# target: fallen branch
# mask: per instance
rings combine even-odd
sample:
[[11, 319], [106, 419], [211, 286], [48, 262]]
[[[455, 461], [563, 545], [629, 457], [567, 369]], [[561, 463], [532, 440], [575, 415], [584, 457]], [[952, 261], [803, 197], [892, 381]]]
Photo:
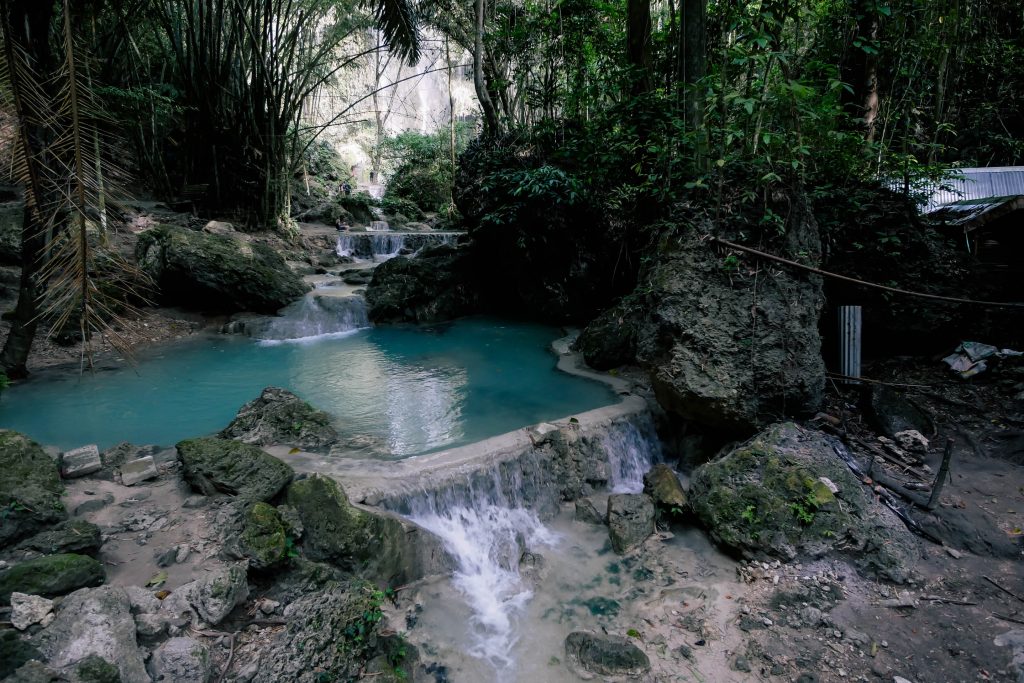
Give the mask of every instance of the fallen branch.
[[229, 654], [226, 662], [220, 676], [219, 677], [217, 683], [223, 683], [224, 680], [229, 670], [233, 660], [235, 649], [235, 634], [231, 633], [229, 641], [230, 645]]
[[982, 578], [990, 583], [996, 587], [1000, 590], [1021, 602], [1024, 603], [1024, 598], [1011, 591], [1003, 586], [993, 579], [987, 576], [982, 576]]
[[991, 615], [998, 619], [1013, 623], [1024, 625], [1024, 620], [1019, 619], [996, 613], [993, 612]]

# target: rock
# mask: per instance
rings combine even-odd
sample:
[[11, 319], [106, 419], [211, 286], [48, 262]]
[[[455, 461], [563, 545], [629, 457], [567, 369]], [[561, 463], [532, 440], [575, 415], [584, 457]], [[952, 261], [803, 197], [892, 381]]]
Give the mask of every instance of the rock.
[[169, 621], [185, 618], [195, 626], [201, 620], [213, 625], [220, 623], [236, 606], [244, 602], [248, 596], [248, 587], [244, 562], [228, 565], [219, 565], [212, 568], [201, 578], [181, 586], [172, 592], [161, 604], [160, 615]]
[[686, 493], [676, 473], [667, 464], [656, 464], [644, 477], [644, 490], [653, 500], [655, 504], [664, 510], [681, 512], [687, 508], [687, 500]]
[[293, 478], [293, 470], [289, 465], [253, 446], [234, 441], [209, 437], [183, 441], [176, 445], [182, 463], [184, 476], [194, 489], [208, 496], [214, 495], [219, 492], [252, 500], [266, 501], [277, 495]]
[[72, 478], [84, 476], [98, 471], [103, 467], [98, 447], [94, 445], [86, 445], [63, 453], [61, 460], [62, 473], [65, 478]]
[[606, 515], [601, 515], [592, 501], [587, 498], [575, 500], [575, 519], [579, 521], [591, 524], [603, 525], [606, 524]]
[[77, 676], [77, 682], [82, 683], [123, 683], [118, 668], [103, 658], [96, 655], [89, 655], [79, 663], [75, 669]]
[[121, 478], [122, 484], [126, 486], [132, 486], [143, 481], [157, 477], [159, 473], [156, 467], [152, 455], [141, 458], [124, 463], [120, 468]]
[[142, 233], [138, 239], [136, 250], [137, 264], [158, 284], [160, 302], [168, 305], [199, 306], [206, 310], [225, 312], [249, 311], [260, 313], [272, 313], [302, 296], [310, 288], [287, 267], [282, 257], [266, 245], [246, 242], [222, 235], [215, 235], [167, 226], [161, 226]]
[[918, 431], [914, 430], [906, 430], [895, 433], [894, 437], [899, 447], [910, 452], [917, 453], [926, 453], [929, 446], [929, 440]]
[[60, 603], [54, 623], [31, 638], [32, 643], [44, 656], [49, 666], [58, 669], [74, 668], [92, 654], [114, 665], [125, 682], [149, 682], [150, 678], [145, 669], [142, 655], [136, 644], [136, 627], [130, 611], [130, 601], [124, 589], [111, 586], [77, 590]]
[[102, 546], [101, 532], [99, 526], [87, 521], [74, 519], [64, 521], [45, 531], [41, 532], [19, 544], [19, 548], [35, 550], [46, 554], [75, 553], [94, 554]]
[[358, 270], [353, 270], [343, 273], [341, 278], [344, 283], [352, 285], [367, 285], [373, 280], [373, 269], [360, 269]]
[[176, 637], [168, 640], [154, 650], [149, 665], [149, 670], [154, 680], [178, 683], [208, 683], [212, 673], [209, 650], [205, 645], [191, 638], [185, 637]]
[[50, 683], [58, 681], [62, 682], [67, 680], [58, 673], [35, 659], [27, 661], [9, 677], [3, 679], [4, 683]]
[[477, 290], [465, 275], [469, 265], [467, 256], [451, 246], [438, 246], [423, 250], [417, 258], [395, 257], [377, 266], [365, 296], [369, 307], [368, 313], [371, 320], [377, 322], [408, 322], [429, 323], [449, 320], [475, 312], [480, 306]]
[[105, 494], [102, 496], [88, 500], [76, 506], [73, 512], [74, 516], [78, 517], [86, 515], [99, 510], [109, 505], [114, 502], [114, 497], [110, 494]]
[[646, 540], [655, 530], [655, 510], [651, 498], [642, 494], [613, 494], [608, 499], [607, 517], [612, 548], [616, 553], [622, 554]]
[[283, 444], [307, 450], [325, 450], [338, 441], [338, 433], [332, 425], [330, 416], [318, 410], [288, 390], [276, 387], [266, 387], [258, 398], [244, 405], [235, 418], [221, 433], [221, 437], [259, 446]]
[[[820, 432], [805, 430], [790, 422], [773, 425], [723, 457], [696, 468], [691, 478], [689, 497], [692, 510], [716, 542], [750, 559], [779, 558], [787, 561], [799, 558], [818, 558], [833, 552], [848, 553], [861, 572], [899, 582], [907, 580], [918, 545], [904, 526], [889, 511], [873, 501], [870, 491], [857, 480], [833, 449], [833, 442]], [[823, 476], [837, 488], [836, 494], [822, 480]]]
[[219, 235], [228, 235], [235, 232], [234, 226], [231, 223], [219, 221], [210, 221], [201, 229], [205, 233]]
[[[356, 582], [349, 584], [332, 584], [316, 592], [299, 598], [285, 609], [285, 616], [289, 623], [287, 629], [281, 629], [261, 652], [258, 670], [253, 683], [277, 683], [282, 680], [297, 683], [316, 683], [323, 680], [354, 680], [358, 677], [364, 660], [368, 659], [378, 638], [376, 633], [380, 625], [380, 594], [369, 585]], [[369, 621], [365, 615], [375, 615]]]
[[[644, 292], [644, 318], [637, 333], [637, 361], [649, 373], [658, 401], [666, 411], [707, 428], [737, 434], [750, 433], [779, 416], [812, 414], [820, 407], [826, 378], [817, 323], [824, 300], [820, 278], [792, 269], [780, 270], [767, 279], [746, 274], [759, 268], [759, 263], [732, 254], [729, 265], [708, 244], [703, 235], [721, 233], [725, 227], [706, 224], [689, 226], [680, 238], [674, 236], [659, 247], [653, 262], [637, 289]], [[814, 259], [821, 251], [816, 222], [803, 200], [795, 201], [786, 235], [770, 251], [795, 258]]]
[[97, 586], [105, 580], [105, 573], [101, 564], [93, 558], [75, 554], [59, 554], [40, 557], [24, 561], [0, 573], [0, 604], [8, 605], [12, 592], [19, 592], [34, 595], [52, 596], [61, 595], [85, 586]]
[[897, 433], [909, 430], [914, 430], [921, 434], [931, 433], [931, 422], [927, 414], [894, 389], [885, 385], [873, 384], [865, 395], [865, 413], [872, 426], [887, 437], [895, 438]]
[[13, 591], [10, 598], [11, 608], [10, 623], [17, 629], [23, 631], [34, 624], [48, 625], [52, 619], [52, 613], [54, 605], [53, 601], [42, 597]]
[[304, 530], [302, 548], [310, 559], [329, 562], [347, 571], [356, 572], [390, 583], [407, 583], [447, 566], [447, 556], [436, 537], [411, 524], [392, 516], [372, 513], [352, 505], [338, 483], [326, 476], [315, 474], [307, 478], [293, 482], [286, 492], [286, 503], [297, 510]]
[[590, 366], [599, 370], [606, 370], [635, 363], [636, 353], [636, 335], [640, 324], [639, 311], [628, 306], [623, 302], [605, 311], [587, 325], [574, 344], [574, 348], [583, 354], [585, 362]]
[[0, 511], [0, 549], [14, 542], [68, 517], [61, 498], [63, 490], [57, 466], [39, 445], [19, 433], [7, 430], [0, 430]]
[[[21, 636], [17, 631], [10, 629], [0, 629], [0, 680], [9, 681], [7, 677], [31, 660], [37, 660], [41, 658], [39, 651], [26, 639]], [[15, 680], [25, 680], [16, 677]]]
[[251, 568], [258, 570], [266, 570], [286, 560], [288, 548], [286, 534], [280, 516], [275, 508], [263, 502], [257, 502], [249, 508], [245, 516], [243, 530], [241, 536], [241, 548], [248, 560]]
[[626, 638], [602, 635], [588, 632], [577, 631], [569, 634], [565, 641], [565, 655], [570, 664], [583, 671], [606, 676], [638, 676], [650, 670], [650, 662], [646, 654]]

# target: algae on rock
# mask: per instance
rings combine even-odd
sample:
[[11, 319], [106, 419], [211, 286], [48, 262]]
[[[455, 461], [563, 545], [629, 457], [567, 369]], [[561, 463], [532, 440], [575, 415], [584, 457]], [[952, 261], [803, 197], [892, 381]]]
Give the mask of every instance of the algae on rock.
[[324, 450], [337, 442], [339, 437], [331, 422], [330, 416], [314, 407], [288, 390], [276, 387], [265, 387], [259, 397], [242, 406], [235, 418], [220, 434], [223, 438], [238, 440], [243, 443], [261, 446], [283, 444], [305, 449]]
[[67, 515], [61, 496], [64, 490], [57, 466], [51, 457], [36, 443], [20, 433], [0, 429], [0, 548], [39, 531], [50, 525], [65, 519]]
[[257, 570], [266, 570], [279, 564], [287, 559], [288, 549], [286, 533], [279, 514], [275, 508], [264, 502], [257, 502], [251, 506], [245, 514], [241, 542], [242, 551], [249, 560], [250, 567]]
[[8, 604], [12, 591], [33, 595], [52, 596], [61, 595], [82, 587], [100, 585], [105, 579], [105, 573], [102, 565], [96, 560], [90, 557], [69, 553], [39, 557], [21, 562], [0, 573], [0, 604]]
[[267, 501], [277, 495], [293, 478], [294, 472], [289, 465], [253, 446], [230, 440], [208, 437], [183, 441], [176, 444], [185, 479], [197, 490], [205, 495], [226, 494], [248, 499]]
[[790, 422], [773, 425], [723, 457], [697, 468], [691, 478], [689, 498], [692, 509], [716, 542], [748, 558], [776, 557], [788, 561], [800, 558], [815, 558], [834, 552], [852, 553], [855, 565], [864, 573], [903, 583], [908, 577], [916, 546], [915, 540], [896, 518], [873, 501], [866, 489], [834, 452], [828, 436], [804, 429]]

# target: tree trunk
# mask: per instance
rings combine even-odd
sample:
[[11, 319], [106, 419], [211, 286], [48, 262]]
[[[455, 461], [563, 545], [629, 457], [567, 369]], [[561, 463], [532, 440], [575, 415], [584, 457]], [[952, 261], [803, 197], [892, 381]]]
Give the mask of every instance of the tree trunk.
[[475, 21], [473, 60], [474, 64], [474, 84], [476, 93], [484, 115], [484, 135], [490, 135], [496, 134], [498, 130], [498, 123], [496, 111], [488, 90], [484, 75], [484, 56], [483, 45], [485, 0], [475, 0], [476, 23]]
[[856, 29], [849, 43], [849, 52], [842, 66], [842, 76], [844, 81], [852, 86], [852, 93], [843, 90], [842, 102], [847, 113], [854, 119], [859, 119], [866, 138], [872, 141], [879, 105], [879, 100], [877, 76], [877, 53], [876, 49], [879, 27], [878, 15], [874, 0], [855, 0], [853, 10], [856, 21]]
[[651, 49], [651, 27], [650, 0], [627, 0], [627, 59], [632, 72], [630, 80], [630, 95], [637, 95], [649, 92], [652, 86], [651, 77], [652, 68]]
[[28, 62], [28, 66], [41, 83], [48, 80], [54, 69], [54, 57], [51, 49], [49, 31], [53, 18], [53, 4], [34, 0], [9, 0], [0, 4], [7, 55], [11, 90], [15, 103], [20, 151], [27, 158], [26, 203], [21, 242], [21, 275], [18, 300], [9, 334], [0, 356], [0, 366], [11, 379], [27, 376], [27, 360], [38, 326], [38, 299], [42, 287], [38, 277], [46, 246], [45, 236], [48, 222], [44, 218], [44, 208], [55, 205], [51, 184], [42, 179], [42, 171], [46, 164], [50, 133], [27, 109], [17, 71], [14, 67], [16, 45]]
[[685, 87], [684, 108], [687, 122], [691, 130], [699, 130], [703, 125], [704, 98], [701, 91], [695, 86], [706, 75], [706, 0], [683, 0], [681, 10], [683, 26], [679, 34], [682, 44], [680, 50], [682, 57], [681, 65], [682, 69], [681, 80]]

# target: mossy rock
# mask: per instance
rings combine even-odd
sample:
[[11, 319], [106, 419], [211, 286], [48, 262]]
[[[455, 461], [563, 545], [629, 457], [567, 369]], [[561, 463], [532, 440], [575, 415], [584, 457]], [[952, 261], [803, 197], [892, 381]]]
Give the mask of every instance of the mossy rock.
[[22, 434], [7, 430], [0, 430], [0, 548], [5, 546], [66, 518], [67, 514], [61, 496], [64, 490], [56, 463], [39, 445]]
[[309, 450], [324, 451], [339, 440], [339, 435], [333, 426], [329, 415], [315, 408], [295, 394], [285, 389], [277, 387], [265, 387], [258, 398], [243, 405], [232, 422], [220, 433], [222, 437], [260, 446], [283, 444]]
[[294, 473], [289, 465], [253, 446], [230, 440], [208, 437], [183, 441], [176, 445], [185, 478], [193, 488], [205, 495], [225, 494], [257, 501], [267, 501], [274, 497], [292, 480]]
[[402, 583], [422, 577], [425, 573], [423, 565], [424, 557], [434, 551], [435, 542], [429, 535], [406, 529], [402, 522], [393, 517], [371, 513], [352, 505], [341, 487], [331, 478], [316, 474], [292, 483], [286, 494], [286, 503], [297, 510], [304, 528], [303, 551], [312, 560], [329, 562], [348, 572], [353, 572], [390, 583]]
[[216, 235], [174, 227], [161, 226], [140, 234], [136, 249], [136, 259], [143, 271], [155, 281], [159, 288], [160, 303], [224, 312], [250, 311], [260, 313], [273, 313], [302, 296], [310, 288], [287, 267], [281, 256], [266, 245], [241, 241], [235, 237]]
[[105, 579], [105, 573], [102, 565], [93, 558], [76, 554], [67, 553], [40, 557], [22, 562], [0, 573], [0, 604], [9, 605], [11, 593], [16, 592], [50, 597], [65, 594], [82, 587], [99, 586]]
[[42, 658], [40, 653], [29, 641], [22, 639], [20, 633], [12, 629], [1, 629], [0, 634], [0, 680], [4, 680], [29, 660], [38, 660]]
[[644, 477], [644, 491], [651, 497], [658, 508], [665, 512], [679, 514], [688, 508], [687, 494], [675, 472], [667, 465], [662, 463], [654, 466]]
[[[780, 423], [767, 428], [750, 441], [721, 458], [699, 467], [691, 477], [689, 500], [694, 512], [716, 542], [748, 559], [772, 557], [789, 561], [798, 558], [815, 558], [839, 551], [852, 553], [855, 563], [866, 573], [901, 582], [907, 579], [916, 543], [902, 524], [887, 510], [875, 504], [865, 488], [834, 451], [829, 438], [819, 432], [805, 430], [792, 423]], [[834, 494], [829, 484], [839, 488]]]
[[287, 559], [288, 549], [286, 533], [278, 511], [267, 503], [257, 502], [249, 508], [244, 519], [244, 527], [241, 535], [242, 549], [253, 569], [265, 570], [280, 564]]
[[89, 655], [78, 664], [76, 672], [81, 683], [121, 683], [122, 680], [118, 668], [98, 655]]
[[22, 542], [19, 547], [38, 551], [46, 554], [75, 553], [93, 554], [98, 551], [102, 543], [101, 531], [97, 525], [81, 519], [74, 519], [61, 522], [51, 528], [41, 532]]

